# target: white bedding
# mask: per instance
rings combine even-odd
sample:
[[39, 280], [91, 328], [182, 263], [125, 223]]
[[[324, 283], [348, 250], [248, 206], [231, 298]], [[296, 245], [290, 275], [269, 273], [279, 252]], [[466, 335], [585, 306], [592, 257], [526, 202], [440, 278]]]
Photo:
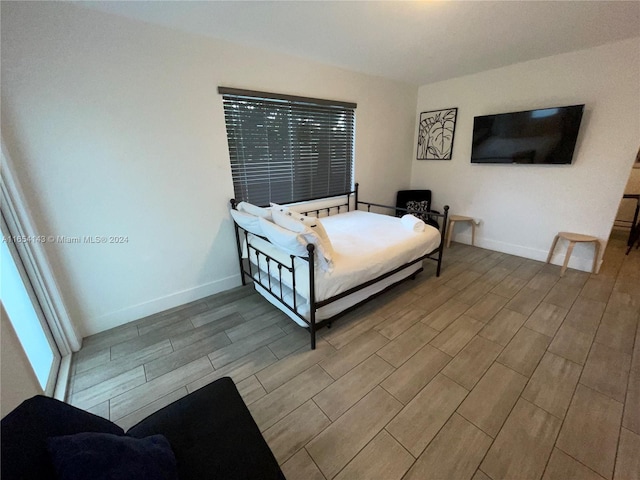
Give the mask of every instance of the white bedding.
[[[333, 246], [334, 252], [334, 263], [332, 272], [326, 272], [316, 267], [315, 284], [316, 301], [324, 300], [382, 275], [434, 250], [439, 246], [441, 240], [440, 232], [435, 228], [427, 225], [424, 232], [415, 232], [404, 227], [399, 218], [360, 211], [353, 211], [327, 217], [321, 219]], [[309, 287], [308, 264], [304, 259], [295, 258], [296, 272], [296, 289], [299, 301], [307, 303]], [[290, 257], [267, 242], [257, 237], [251, 237], [250, 243], [265, 253], [290, 265]], [[292, 285], [291, 275], [283, 270], [283, 284], [290, 288], [284, 292], [290, 303], [292, 299], [291, 291]], [[268, 284], [268, 275], [260, 272], [262, 284]], [[259, 262], [262, 270], [267, 266], [263, 256]], [[277, 277], [277, 269], [271, 264], [271, 273]], [[251, 262], [256, 263], [255, 255], [252, 249]], [[302, 309], [308, 315], [308, 307]], [[254, 270], [254, 277], [258, 276], [258, 272]], [[272, 287], [277, 283], [272, 280]]]

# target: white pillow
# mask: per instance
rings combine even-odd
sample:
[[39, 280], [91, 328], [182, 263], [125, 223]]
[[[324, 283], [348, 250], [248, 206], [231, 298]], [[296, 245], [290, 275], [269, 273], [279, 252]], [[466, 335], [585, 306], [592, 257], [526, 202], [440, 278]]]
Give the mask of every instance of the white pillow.
[[260, 224], [258, 220], [262, 217], [260, 217], [243, 212], [231, 209], [231, 214], [234, 220], [239, 226], [248, 231], [256, 235], [264, 236], [264, 234]]
[[307, 243], [299, 233], [283, 228], [263, 218], [259, 218], [258, 220], [262, 229], [263, 233], [271, 243], [288, 253], [293, 255], [305, 257], [308, 256], [308, 252], [306, 248]]
[[289, 207], [280, 205], [275, 203], [270, 203], [271, 208], [273, 212], [277, 212], [275, 211], [289, 215], [290, 209]]
[[240, 211], [256, 216], [265, 218], [269, 220], [271, 219], [271, 210], [257, 206], [247, 202], [239, 202], [236, 208]]
[[[320, 220], [320, 219], [291, 211], [290, 216], [276, 211], [273, 212], [273, 220], [275, 224], [287, 229], [304, 235], [307, 241], [316, 245], [321, 254], [328, 263], [332, 263], [333, 253], [333, 248], [329, 238]], [[315, 235], [310, 236], [311, 232]]]
[[284, 212], [274, 209], [272, 214], [273, 222], [283, 228], [293, 231], [297, 233], [305, 233], [307, 228], [305, 224], [292, 216], [290, 211]]
[[325, 251], [330, 255], [333, 253], [333, 248], [331, 242], [327, 233], [320, 219], [316, 217], [306, 216], [306, 215], [291, 211], [291, 218], [296, 219], [312, 229], [318, 236], [322, 240]]

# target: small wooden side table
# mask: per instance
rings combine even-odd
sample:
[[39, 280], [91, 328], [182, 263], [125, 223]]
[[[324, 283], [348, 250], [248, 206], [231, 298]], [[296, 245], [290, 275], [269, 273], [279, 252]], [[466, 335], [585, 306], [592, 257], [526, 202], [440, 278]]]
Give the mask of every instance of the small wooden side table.
[[600, 246], [600, 242], [597, 237], [575, 233], [567, 232], [559, 232], [555, 237], [547, 258], [546, 263], [550, 263], [553, 253], [559, 238], [563, 238], [569, 242], [563, 265], [560, 274], [562, 277], [566, 271], [568, 263], [574, 247], [576, 243], [593, 242], [595, 247], [593, 264], [592, 269], [592, 273], [596, 274], [597, 262], [599, 256]]
[[451, 240], [453, 228], [456, 222], [470, 222], [472, 229], [472, 240], [471, 244], [474, 245], [475, 239], [475, 228], [476, 224], [474, 219], [472, 217], [457, 215], [450, 215], [449, 217], [447, 229], [447, 241], [446, 246], [450, 247]]

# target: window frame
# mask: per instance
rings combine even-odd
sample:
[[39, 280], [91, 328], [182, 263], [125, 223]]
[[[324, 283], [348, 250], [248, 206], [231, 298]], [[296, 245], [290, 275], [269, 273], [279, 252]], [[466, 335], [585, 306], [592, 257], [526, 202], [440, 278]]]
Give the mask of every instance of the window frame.
[[[235, 199], [266, 206], [270, 203], [294, 203], [336, 196], [353, 189], [354, 181], [356, 122], [356, 103], [232, 88], [220, 86], [217, 92], [222, 96]], [[255, 118], [246, 112], [250, 106], [256, 108], [255, 125], [249, 123]], [[266, 111], [271, 122], [264, 121]], [[305, 141], [298, 141], [303, 134]]]

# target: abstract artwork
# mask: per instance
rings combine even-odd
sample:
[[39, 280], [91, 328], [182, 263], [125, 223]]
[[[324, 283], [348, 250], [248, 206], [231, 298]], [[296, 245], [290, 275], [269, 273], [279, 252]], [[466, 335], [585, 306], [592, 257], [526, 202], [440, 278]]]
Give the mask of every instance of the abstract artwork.
[[451, 160], [453, 142], [457, 112], [457, 108], [445, 109], [420, 113], [420, 118], [418, 135], [417, 156], [417, 160]]

